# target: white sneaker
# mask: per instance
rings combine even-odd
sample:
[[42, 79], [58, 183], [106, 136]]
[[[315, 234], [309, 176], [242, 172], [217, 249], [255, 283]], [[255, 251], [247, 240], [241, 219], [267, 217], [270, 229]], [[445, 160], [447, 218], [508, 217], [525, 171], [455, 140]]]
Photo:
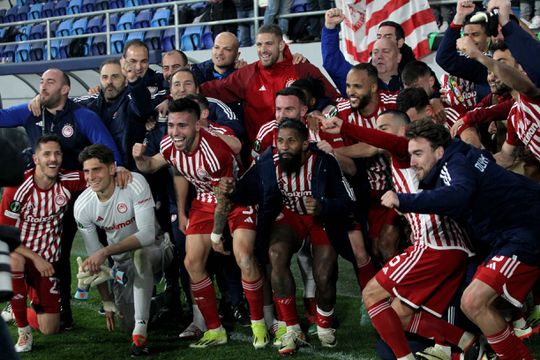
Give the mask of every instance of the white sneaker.
[[337, 346], [337, 339], [335, 334], [336, 330], [332, 328], [325, 329], [323, 330], [319, 328], [317, 332], [322, 347], [325, 347], [332, 348]]
[[15, 320], [11, 304], [9, 301], [3, 310], [2, 309], [1, 315], [2, 319], [7, 323], [11, 323], [10, 322]]
[[32, 349], [33, 341], [33, 337], [28, 325], [27, 327], [18, 329], [19, 337], [17, 342], [15, 345], [15, 351], [19, 353], [22, 352], [30, 352]]
[[538, 15], [537, 15], [532, 18], [530, 27], [533, 29], [537, 29], [540, 28], [540, 16]]

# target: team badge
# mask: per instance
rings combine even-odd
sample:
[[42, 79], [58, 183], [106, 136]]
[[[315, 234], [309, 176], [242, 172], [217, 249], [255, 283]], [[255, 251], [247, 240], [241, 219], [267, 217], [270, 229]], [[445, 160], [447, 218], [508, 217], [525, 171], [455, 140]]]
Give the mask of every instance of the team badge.
[[208, 177], [208, 175], [207, 171], [203, 168], [198, 168], [197, 171], [197, 175], [202, 178]]
[[58, 206], [62, 206], [66, 205], [67, 201], [66, 197], [65, 196], [60, 194], [55, 197], [55, 202]]
[[12, 201], [9, 206], [9, 209], [11, 212], [18, 213], [21, 211], [21, 203], [18, 201]]
[[126, 204], [121, 202], [117, 206], [117, 211], [122, 214], [127, 212], [128, 207], [127, 206]]
[[253, 145], [253, 147], [254, 151], [258, 153], [259, 151], [260, 153], [261, 145], [261, 144], [259, 140], [256, 140]]
[[63, 126], [61, 132], [64, 137], [68, 138], [74, 135], [74, 129], [72, 125], [71, 124], [67, 124]]

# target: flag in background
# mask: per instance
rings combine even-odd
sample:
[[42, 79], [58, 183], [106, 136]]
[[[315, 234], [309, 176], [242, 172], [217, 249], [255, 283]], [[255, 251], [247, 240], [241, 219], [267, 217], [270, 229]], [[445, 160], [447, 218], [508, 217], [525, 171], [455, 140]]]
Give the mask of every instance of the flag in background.
[[376, 38], [378, 26], [381, 22], [390, 20], [402, 25], [405, 33], [405, 43], [411, 47], [417, 60], [430, 53], [428, 41], [429, 33], [438, 31], [435, 19], [432, 13], [428, 0], [336, 0], [336, 6], [344, 12], [345, 19], [342, 25], [342, 41], [344, 42], [345, 56], [349, 62], [369, 62], [370, 53]]

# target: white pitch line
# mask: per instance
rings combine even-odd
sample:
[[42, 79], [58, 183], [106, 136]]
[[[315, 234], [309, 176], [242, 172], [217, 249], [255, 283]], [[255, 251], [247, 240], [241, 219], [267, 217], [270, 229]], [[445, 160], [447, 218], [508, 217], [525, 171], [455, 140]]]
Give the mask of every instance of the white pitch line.
[[[336, 352], [321, 352], [317, 351], [313, 346], [309, 346], [307, 347], [301, 347], [299, 350], [300, 353], [305, 353], [317, 356], [323, 358], [339, 360], [374, 360], [371, 358], [365, 358], [356, 356], [352, 354], [346, 353], [340, 351]], [[245, 334], [236, 332], [230, 332], [230, 339], [243, 342], [251, 343], [251, 337]]]

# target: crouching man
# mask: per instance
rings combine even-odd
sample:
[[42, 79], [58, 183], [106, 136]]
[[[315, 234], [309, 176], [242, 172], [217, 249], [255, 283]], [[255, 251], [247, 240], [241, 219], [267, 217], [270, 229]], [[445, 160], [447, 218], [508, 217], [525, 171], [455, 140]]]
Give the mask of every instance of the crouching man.
[[[85, 148], [78, 157], [83, 166], [84, 175], [89, 187], [76, 201], [74, 211], [76, 221], [84, 240], [88, 256], [81, 266], [82, 270], [95, 274], [101, 271], [101, 267], [110, 255], [114, 261], [114, 267], [126, 274], [127, 280], [124, 285], [115, 282], [114, 289], [114, 303], [106, 282], [97, 286], [105, 309], [106, 324], [109, 331], [115, 330], [114, 313], [119, 311], [126, 328], [133, 328], [132, 337], [131, 354], [135, 356], [148, 354], [147, 341], [147, 328], [152, 291], [154, 283], [153, 274], [162, 268], [162, 263], [170, 260], [171, 250], [166, 239], [156, 241], [156, 226], [154, 212], [154, 203], [148, 183], [141, 175], [134, 173], [133, 180], [124, 190], [115, 185], [114, 176], [116, 169], [113, 152], [102, 144], [95, 144]], [[106, 232], [108, 245], [103, 247], [98, 240], [97, 227], [101, 228]]]

